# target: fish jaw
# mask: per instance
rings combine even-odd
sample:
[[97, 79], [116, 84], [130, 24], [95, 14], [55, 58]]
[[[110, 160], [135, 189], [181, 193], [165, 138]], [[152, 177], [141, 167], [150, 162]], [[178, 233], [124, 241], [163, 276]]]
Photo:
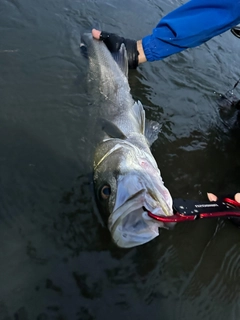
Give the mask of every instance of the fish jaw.
[[154, 220], [148, 216], [147, 211], [149, 211], [156, 215], [160, 216], [173, 215], [172, 207], [168, 205], [172, 203], [172, 199], [168, 190], [162, 185], [163, 194], [158, 196], [158, 200], [154, 199], [140, 179], [138, 185], [133, 175], [128, 175], [130, 176], [120, 178], [118, 182], [116, 200], [114, 209], [108, 220], [108, 227], [111, 233], [113, 240], [119, 247], [128, 248], [134, 247], [148, 242], [159, 235], [159, 228], [169, 228], [169, 225], [166, 225], [162, 222]]

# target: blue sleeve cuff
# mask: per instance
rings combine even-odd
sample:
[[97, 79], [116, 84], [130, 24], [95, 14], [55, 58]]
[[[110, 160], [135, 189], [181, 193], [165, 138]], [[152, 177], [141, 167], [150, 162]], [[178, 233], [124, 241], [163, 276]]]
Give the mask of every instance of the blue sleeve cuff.
[[174, 46], [173, 44], [169, 44], [157, 38], [152, 34], [152, 35], [147, 36], [142, 39], [142, 44], [143, 48], [147, 61], [151, 62], [154, 61], [161, 60], [175, 53], [177, 53], [185, 49], [186, 49], [186, 47], [182, 47]]

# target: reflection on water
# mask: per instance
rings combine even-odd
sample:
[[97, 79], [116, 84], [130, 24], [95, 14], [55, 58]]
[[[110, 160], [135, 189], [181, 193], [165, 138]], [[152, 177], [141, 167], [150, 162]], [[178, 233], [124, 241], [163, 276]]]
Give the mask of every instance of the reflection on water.
[[[87, 90], [86, 63], [79, 54], [80, 33], [98, 25], [103, 28], [136, 39], [149, 33], [161, 16], [180, 4], [180, 0], [168, 1], [102, 1], [71, 1], [65, 0], [33, 2], [26, 0], [2, 0], [0, 15], [1, 40], [0, 45], [0, 136], [0, 284], [0, 320], [97, 319], [193, 319], [239, 319], [240, 311], [239, 282], [240, 230], [229, 221], [217, 220], [190, 222], [178, 225], [172, 230], [161, 230], [160, 236], [144, 246], [127, 250], [117, 248], [112, 242], [108, 231], [95, 206], [92, 179], [92, 156], [94, 149], [94, 138], [93, 113], [97, 103]], [[239, 190], [240, 173], [239, 146], [239, 130], [233, 130], [230, 121], [235, 114], [224, 112], [215, 92], [225, 93], [239, 78], [239, 58], [240, 42], [228, 32], [202, 46], [171, 57], [163, 61], [145, 65], [130, 73], [129, 80], [133, 96], [145, 105], [147, 117], [161, 123], [162, 130], [153, 146], [153, 151], [166, 185], [174, 197], [205, 199], [206, 192], [227, 193]], [[239, 88], [233, 93], [240, 97]]]

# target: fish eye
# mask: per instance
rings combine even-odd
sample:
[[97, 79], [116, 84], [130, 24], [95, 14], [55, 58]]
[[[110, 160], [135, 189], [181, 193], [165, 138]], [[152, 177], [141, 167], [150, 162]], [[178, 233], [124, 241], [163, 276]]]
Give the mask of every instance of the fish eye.
[[101, 198], [106, 200], [107, 199], [108, 199], [111, 193], [111, 189], [109, 185], [106, 185], [102, 187], [101, 190], [100, 195], [101, 193]]

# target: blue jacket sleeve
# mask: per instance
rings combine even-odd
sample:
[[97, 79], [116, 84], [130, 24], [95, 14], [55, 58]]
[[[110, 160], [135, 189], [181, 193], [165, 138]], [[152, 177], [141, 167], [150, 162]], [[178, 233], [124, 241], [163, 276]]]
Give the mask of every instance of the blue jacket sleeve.
[[198, 46], [207, 41], [213, 37], [222, 33], [234, 26], [240, 23], [240, 0], [191, 0], [170, 13], [161, 19], [151, 35], [144, 37], [142, 41], [144, 52], [148, 61], [160, 60], [171, 55], [179, 52], [188, 48]]

